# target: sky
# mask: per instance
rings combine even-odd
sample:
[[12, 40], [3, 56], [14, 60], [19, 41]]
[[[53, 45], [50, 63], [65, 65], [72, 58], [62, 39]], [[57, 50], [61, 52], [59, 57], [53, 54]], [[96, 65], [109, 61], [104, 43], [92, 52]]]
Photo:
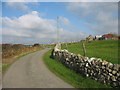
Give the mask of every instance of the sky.
[[[14, 2], [7, 1], [2, 3], [2, 15], [0, 18], [2, 22], [2, 29], [0, 28], [2, 31], [2, 43], [12, 43], [31, 44], [38, 43], [42, 44], [55, 43], [57, 42], [57, 30], [59, 31], [60, 37], [60, 42], [80, 41], [81, 40], [86, 38], [90, 34], [94, 36], [97, 35], [102, 35], [108, 33], [118, 33], [118, 3], [116, 2], [36, 2], [28, 2], [24, 2], [24, 0], [17, 0], [21, 2], [15, 2], [16, 0], [12, 1]], [[57, 23], [57, 16], [59, 17]], [[58, 29], [57, 27], [58, 24]]]

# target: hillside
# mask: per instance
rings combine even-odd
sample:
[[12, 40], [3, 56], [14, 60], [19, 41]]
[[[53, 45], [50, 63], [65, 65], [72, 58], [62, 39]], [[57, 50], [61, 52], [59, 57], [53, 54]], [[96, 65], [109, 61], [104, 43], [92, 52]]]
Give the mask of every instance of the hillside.
[[[120, 58], [118, 54], [118, 46], [119, 48], [118, 44], [118, 40], [104, 40], [102, 41], [93, 41], [89, 43], [85, 42], [84, 45], [85, 43], [86, 53], [87, 57], [93, 57], [100, 58], [107, 61], [111, 62], [115, 64], [118, 64], [116, 63], [120, 64], [120, 62], [117, 61], [120, 59]], [[84, 55], [83, 52], [82, 44], [81, 42], [76, 44], [70, 44], [72, 45], [68, 44], [67, 46], [68, 46], [67, 48], [65, 44], [62, 45], [62, 49], [68, 49], [68, 51], [72, 52], [72, 53]]]

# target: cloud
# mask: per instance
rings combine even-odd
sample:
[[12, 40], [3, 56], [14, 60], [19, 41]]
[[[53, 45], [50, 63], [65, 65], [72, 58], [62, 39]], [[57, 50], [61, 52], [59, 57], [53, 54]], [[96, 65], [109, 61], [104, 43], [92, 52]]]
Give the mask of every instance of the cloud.
[[73, 26], [69, 19], [65, 17], [59, 16], [58, 23], [58, 25], [61, 27], [65, 27], [63, 28], [69, 31], [75, 32], [80, 31], [80, 30]]
[[[56, 29], [57, 24], [56, 20], [52, 19], [48, 19], [44, 18], [41, 17], [39, 12], [35, 11], [33, 11], [29, 13], [21, 16], [17, 18], [18, 17], [10, 18], [6, 17], [2, 17], [3, 31], [3, 42], [12, 43], [17, 43], [32, 44], [37, 42], [42, 43], [53, 43], [53, 42], [55, 43], [57, 39], [57, 27]], [[68, 31], [63, 28], [59, 27], [60, 37], [62, 42], [74, 40], [80, 40], [85, 37], [86, 34], [85, 34], [81, 32], [76, 32]], [[67, 18], [63, 17], [64, 19], [65, 24], [66, 22], [70, 22]]]
[[67, 18], [63, 17], [59, 17], [59, 21], [64, 24], [67, 25], [71, 24], [70, 23], [70, 22]]
[[5, 3], [7, 7], [8, 6], [10, 8], [22, 11], [26, 12], [24, 11], [28, 11], [27, 12], [31, 9], [26, 5], [29, 3], [25, 2], [7, 2]]
[[2, 0], [5, 2], [15, 2], [13, 1], [20, 2], [118, 2], [120, 0]]
[[17, 0], [19, 1], [15, 0], [11, 2], [5, 2], [5, 4], [6, 6], [15, 10], [23, 11], [24, 12], [31, 12], [32, 11], [30, 7], [27, 5], [31, 5], [35, 7], [39, 6], [38, 2], [26, 2], [23, 0]]
[[103, 2], [77, 2], [75, 3], [69, 3], [67, 7], [68, 10], [73, 14], [80, 20], [81, 20], [81, 19], [85, 21], [84, 23], [86, 26], [86, 27], [90, 28], [91, 32], [95, 32], [97, 34], [109, 33], [110, 32], [114, 33], [118, 33], [118, 3], [116, 2], [105, 2], [107, 3]]
[[3, 28], [2, 31], [3, 29], [3, 33], [1, 34], [6, 35], [12, 36], [23, 37], [30, 37], [30, 35], [25, 33], [24, 32], [23, 30], [17, 31], [14, 29]]

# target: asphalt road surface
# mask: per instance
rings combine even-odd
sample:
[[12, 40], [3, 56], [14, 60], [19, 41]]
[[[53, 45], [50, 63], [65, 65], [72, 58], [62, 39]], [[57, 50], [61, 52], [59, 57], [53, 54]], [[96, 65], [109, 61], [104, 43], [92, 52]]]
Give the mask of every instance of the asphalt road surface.
[[45, 65], [43, 61], [43, 57], [44, 53], [45, 53], [49, 50], [47, 47], [46, 49], [39, 51], [36, 52], [25, 56], [23, 57], [22, 57], [14, 63], [12, 64], [3, 77], [3, 81], [1, 82], [3, 82], [2, 87], [5, 88], [74, 88], [74, 87], [68, 84], [62, 80], [58, 77], [48, 70], [48, 69]]

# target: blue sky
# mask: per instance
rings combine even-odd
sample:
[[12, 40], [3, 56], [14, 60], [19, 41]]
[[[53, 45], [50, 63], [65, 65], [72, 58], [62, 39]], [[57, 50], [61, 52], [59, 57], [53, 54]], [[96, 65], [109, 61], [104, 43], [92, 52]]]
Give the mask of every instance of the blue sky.
[[[89, 29], [85, 27], [83, 23], [84, 21], [84, 19], [78, 20], [78, 18], [77, 18], [73, 15], [66, 9], [67, 3], [61, 2], [41, 2], [39, 3], [38, 3], [34, 5], [33, 3], [27, 4], [32, 11], [36, 11], [40, 12], [42, 17], [44, 18], [51, 19], [56, 19], [57, 16], [66, 17], [71, 21], [72, 25], [78, 29], [84, 30], [84, 32], [89, 33], [90, 33]], [[7, 7], [5, 4], [7, 3], [3, 3], [3, 17], [11, 17], [9, 18], [16, 17], [21, 17], [19, 16], [23, 15], [28, 13], [23, 11], [24, 12], [22, 12], [14, 8]]]
[[21, 43], [25, 44], [42, 43], [52, 43], [56, 42], [56, 17], [59, 16], [59, 24], [60, 28], [59, 28], [61, 40], [61, 42], [70, 41], [75, 41], [83, 39], [90, 34], [95, 35], [99, 35], [111, 32], [113, 33], [117, 33], [118, 31], [117, 27], [118, 8], [117, 3], [113, 2], [109, 3], [99, 2], [95, 3], [81, 2], [72, 3], [68, 2], [35, 2], [37, 3], [29, 2], [3, 2], [2, 5], [2, 11], [3, 31], [3, 43]]

